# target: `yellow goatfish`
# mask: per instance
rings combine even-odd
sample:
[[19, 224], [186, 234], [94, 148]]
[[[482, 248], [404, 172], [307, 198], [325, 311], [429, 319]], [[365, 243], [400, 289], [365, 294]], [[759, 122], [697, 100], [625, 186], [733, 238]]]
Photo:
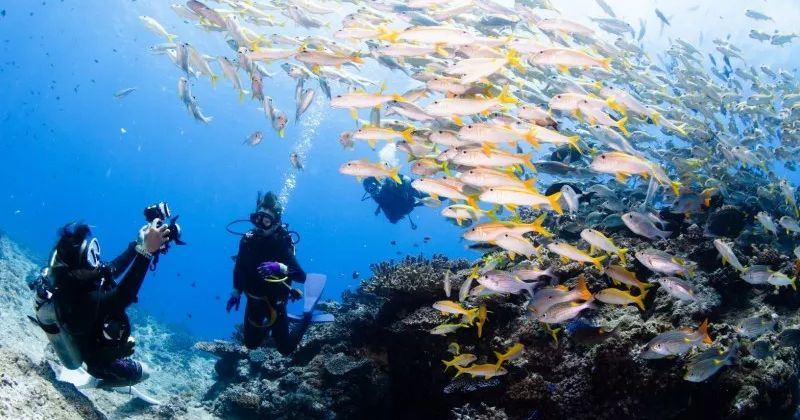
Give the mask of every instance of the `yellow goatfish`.
[[522, 235], [530, 232], [534, 232], [547, 237], [553, 236], [552, 233], [542, 226], [546, 214], [542, 214], [531, 223], [518, 223], [506, 221], [500, 221], [484, 223], [470, 228], [464, 235], [465, 239], [478, 242], [488, 242], [497, 238], [501, 235], [507, 233], [518, 235]]
[[601, 67], [607, 70], [610, 70], [610, 58], [599, 58], [593, 57], [581, 51], [565, 48], [549, 48], [530, 55], [528, 61], [533, 65], [544, 65], [555, 66], [562, 72], [566, 72], [569, 68], [576, 67], [587, 69], [591, 67]]
[[483, 364], [479, 365], [473, 365], [465, 368], [460, 366], [455, 366], [458, 371], [456, 378], [463, 373], [470, 374], [473, 378], [478, 376], [483, 377], [488, 380], [495, 376], [499, 376], [507, 374], [507, 370], [495, 364]]
[[586, 263], [593, 263], [598, 270], [602, 271], [603, 267], [601, 263], [608, 256], [593, 257], [577, 248], [571, 245], [561, 241], [558, 241], [547, 244], [547, 249], [563, 258], [561, 259], [571, 260]]
[[563, 214], [563, 211], [558, 200], [563, 193], [557, 192], [548, 196], [543, 195], [537, 192], [516, 187], [495, 187], [486, 189], [480, 196], [479, 199], [485, 202], [504, 206], [513, 212], [519, 206], [529, 206], [537, 209], [543, 205], [549, 206], [554, 211], [558, 214]]
[[352, 138], [355, 139], [366, 140], [372, 149], [375, 148], [377, 141], [382, 140], [391, 141], [397, 138], [402, 138], [411, 143], [413, 143], [412, 133], [415, 129], [414, 127], [410, 127], [401, 132], [389, 128], [385, 128], [369, 126], [364, 126], [354, 131]]
[[640, 289], [641, 291], [640, 295], [636, 296], [631, 295], [629, 292], [623, 290], [612, 288], [606, 288], [594, 294], [594, 298], [604, 303], [619, 305], [627, 305], [633, 303], [639, 306], [641, 310], [645, 310], [644, 302], [642, 301], [646, 298], [647, 290], [645, 289]]
[[444, 372], [450, 367], [463, 366], [469, 365], [469, 364], [474, 362], [477, 358], [474, 354], [464, 353], [455, 356], [454, 358], [448, 361], [443, 359], [442, 362], [445, 366]]
[[599, 249], [609, 253], [617, 254], [622, 264], [626, 264], [625, 253], [627, 252], [627, 248], [620, 248], [615, 245], [612, 240], [600, 232], [594, 229], [584, 229], [580, 234], [581, 238], [585, 240], [590, 246], [590, 254], [594, 254], [595, 249]]
[[654, 286], [653, 284], [641, 282], [636, 278], [635, 273], [632, 272], [619, 265], [610, 265], [605, 268], [604, 273], [611, 279], [614, 284], [624, 284], [630, 287], [638, 287], [641, 291]]
[[516, 343], [507, 349], [505, 353], [500, 353], [496, 351], [494, 353], [498, 360], [495, 365], [498, 367], [505, 361], [512, 360], [518, 358], [523, 355], [524, 346], [520, 343]]
[[467, 309], [465, 308], [459, 303], [456, 302], [445, 300], [435, 302], [432, 306], [434, 309], [438, 310], [444, 314], [449, 314], [460, 315], [464, 316], [469, 324], [471, 325], [476, 317], [478, 316], [479, 312], [479, 308]]
[[458, 125], [463, 125], [462, 117], [471, 115], [480, 114], [488, 115], [490, 112], [504, 104], [516, 104], [519, 100], [508, 94], [508, 86], [506, 85], [497, 97], [481, 98], [444, 98], [436, 100], [430, 104], [424, 109], [427, 114], [438, 117], [447, 118], [452, 118], [453, 122]]
[[384, 163], [371, 163], [365, 160], [354, 160], [345, 163], [340, 166], [339, 172], [346, 175], [355, 176], [360, 183], [361, 179], [367, 177], [377, 177], [375, 178], [389, 177], [397, 183], [402, 185], [402, 179], [398, 176], [399, 167], [392, 168]]

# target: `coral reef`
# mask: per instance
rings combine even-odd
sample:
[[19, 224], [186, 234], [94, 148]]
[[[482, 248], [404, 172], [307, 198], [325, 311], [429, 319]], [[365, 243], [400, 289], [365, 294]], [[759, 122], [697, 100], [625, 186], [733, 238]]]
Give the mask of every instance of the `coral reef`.
[[[729, 345], [738, 339], [735, 328], [742, 319], [757, 314], [776, 313], [780, 320], [778, 329], [800, 324], [796, 311], [800, 300], [790, 288], [757, 287], [744, 282], [730, 266], [722, 266], [699, 222], [673, 225], [676, 232], [669, 240], [647, 241], [622, 228], [613, 235], [614, 242], [634, 252], [654, 247], [698, 263], [691, 282], [697, 289], [696, 301], [678, 301], [659, 287], [646, 297], [644, 312], [633, 306], [602, 305], [584, 315], [609, 333], [590, 341], [563, 332], [556, 344], [546, 330], [527, 313], [525, 295], [471, 297], [471, 305], [487, 304], [489, 316], [480, 339], [473, 328], [463, 328], [443, 337], [428, 332], [446, 319], [430, 305], [445, 298], [442, 281], [449, 269], [454, 296], [471, 271], [469, 262], [436, 256], [429, 260], [418, 257], [372, 265], [373, 275], [354, 291], [344, 293], [342, 302], [325, 307], [337, 316], [335, 323], [312, 326], [295, 354], [282, 358], [269, 344], [249, 355], [234, 343], [200, 343], [195, 347], [219, 356], [216, 367], [217, 383], [205, 397], [216, 415], [246, 418], [470, 418], [474, 419], [625, 418], [669, 419], [678, 418], [791, 418], [796, 408], [800, 357], [796, 348], [779, 346], [775, 331], [761, 338], [758, 352], [746, 339], [737, 365], [727, 367], [703, 383], [684, 381], [686, 357], [647, 361], [639, 356], [648, 341], [661, 332], [681, 327], [695, 327], [708, 317], [714, 342]], [[486, 380], [444, 371], [440, 360], [453, 358], [447, 349], [455, 341], [463, 352], [477, 355], [476, 363], [495, 363], [494, 351], [501, 352], [516, 342], [525, 345], [524, 355], [505, 364], [508, 374]], [[544, 253], [537, 262], [540, 267], [552, 267], [558, 278], [552, 282], [574, 287], [580, 274], [594, 293], [611, 285], [607, 278], [591, 266], [563, 262]], [[770, 264], [776, 268], [788, 264], [785, 253], [758, 242], [750, 247], [736, 246], [742, 264]], [[568, 218], [550, 220], [547, 228], [560, 233], [574, 228]], [[653, 277], [647, 268], [631, 257], [633, 270], [641, 280]], [[719, 224], [723, 216], [742, 213], [737, 208], [727, 207], [709, 214]], [[502, 270], [516, 263], [497, 253], [493, 262]]]

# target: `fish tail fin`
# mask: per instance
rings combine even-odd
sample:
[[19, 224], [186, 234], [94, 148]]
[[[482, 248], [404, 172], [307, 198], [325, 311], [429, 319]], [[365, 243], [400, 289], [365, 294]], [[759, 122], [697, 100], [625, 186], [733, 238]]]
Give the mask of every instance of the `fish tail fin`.
[[656, 111], [652, 111], [650, 115], [651, 120], [652, 120], [655, 125], [659, 125], [660, 123], [661, 115], [660, 113]]
[[623, 117], [615, 123], [616, 127], [622, 132], [625, 137], [629, 137], [630, 134], [625, 125], [628, 121], [628, 117]]
[[621, 248], [618, 250], [618, 254], [617, 254], [620, 260], [621, 264], [626, 265], [626, 258], [625, 256], [628, 250], [628, 248]]
[[600, 263], [608, 257], [607, 255], [604, 255], [599, 257], [593, 258], [593, 263], [598, 270], [601, 271], [603, 270], [603, 265]]
[[239, 90], [239, 101], [240, 103], [243, 102], [247, 92], [246, 91], [242, 89], [243, 90]]
[[505, 103], [515, 104], [519, 103], [519, 100], [513, 96], [509, 94], [509, 87], [506, 83], [506, 85], [504, 85], [500, 93], [497, 98], [500, 102]]
[[498, 220], [497, 211], [497, 210], [493, 208], [493, 209], [490, 210], [485, 212], [485, 215], [491, 220], [496, 221]]
[[507, 62], [518, 70], [523, 73], [526, 71], [520, 60], [518, 52], [514, 49], [509, 49], [506, 55]]
[[356, 53], [350, 57], [351, 61], [358, 64], [363, 64], [364, 62], [363, 58], [359, 55]]
[[455, 376], [456, 377], [460, 376], [461, 374], [465, 373], [466, 369], [458, 365], [454, 364], [455, 365], [451, 365], [457, 369], [457, 372]]
[[479, 312], [479, 308], [474, 308], [469, 310], [468, 310], [464, 317], [466, 317], [468, 322], [466, 323], [469, 325], [473, 325], [475, 320], [475, 318], [477, 318]]
[[646, 310], [644, 303], [644, 299], [646, 298], [647, 293], [647, 289], [641, 289], [641, 294], [637, 297], [635, 303], [636, 301], [637, 306], [639, 306], [642, 311]]
[[435, 52], [439, 55], [443, 57], [447, 57], [450, 55], [449, 54], [444, 47], [444, 44], [439, 43], [435, 45]]
[[[536, 172], [536, 168], [532, 161], [533, 157], [533, 152], [530, 152], [523, 155], [522, 156], [524, 161], [522, 164], [533, 172]], [[521, 167], [520, 170], [522, 170]]]
[[442, 162], [441, 165], [443, 172], [448, 176], [452, 176], [452, 174], [449, 168], [448, 162], [446, 161], [444, 162]]
[[219, 76], [217, 75], [212, 75], [211, 74], [210, 79], [212, 86], [212, 88], [216, 89], [216, 86], [219, 79]]
[[701, 194], [703, 198], [703, 205], [706, 207], [710, 207], [711, 201], [711, 194], [713, 193], [714, 189], [712, 188], [708, 188], [704, 190]]
[[684, 137], [686, 137], [688, 135], [686, 131], [685, 132], [686, 123], [684, 123], [678, 126], [675, 126], [675, 131], [682, 135]]
[[534, 231], [546, 237], [551, 237], [554, 235], [542, 225], [546, 216], [545, 212], [532, 222], [532, 227]]
[[175, 38], [179, 37], [178, 36], [174, 34], [168, 34], [170, 33], [166, 34], [166, 36], [169, 44], [170, 43], [174, 43]]
[[534, 133], [534, 128], [532, 128], [525, 134], [524, 138], [528, 144], [529, 144], [533, 147], [538, 149], [540, 146], [540, 144]]
[[609, 70], [611, 69], [611, 65], [610, 67], [611, 62], [611, 58], [609, 57], [601, 59], [601, 64], [604, 69]]
[[790, 279], [790, 284], [794, 291], [795, 290], [796, 292], [797, 288], [797, 277], [794, 277]]
[[395, 167], [389, 171], [389, 176], [392, 180], [398, 184], [402, 184], [402, 180], [399, 175], [399, 167]]
[[493, 351], [494, 354], [497, 359], [497, 361], [495, 364], [495, 366], [499, 368], [499, 367], [505, 360], [502, 353], [501, 353], [497, 351]]
[[444, 360], [441, 360], [441, 361], [445, 366], [444, 372], [446, 372], [447, 371], [449, 367], [453, 366], [453, 362], [448, 361]]
[[[673, 192], [676, 196], [676, 197], [679, 196], [680, 187], [682, 186], [682, 183], [678, 181], [670, 181], [670, 186]], [[708, 200], [708, 204], [706, 204], [707, 208], [710, 204], [710, 195], [709, 193]]]
[[467, 197], [466, 201], [468, 205], [474, 209], [478, 210], [479, 209], [478, 200], [478, 196], [476, 195], [471, 195]]
[[560, 191], [555, 193], [548, 196], [547, 197], [548, 200], [551, 207], [557, 214], [561, 215], [563, 214], [563, 210], [559, 202], [558, 201], [562, 194]]
[[536, 188], [535, 184], [537, 180], [534, 176], [522, 182], [526, 188], [530, 190], [538, 193], [538, 189]]
[[396, 31], [392, 31], [383, 26], [378, 27], [379, 33], [378, 39], [380, 40], [387, 41], [393, 43], [397, 42], [400, 33]]
[[708, 319], [705, 319], [703, 323], [698, 327], [697, 331], [701, 333], [703, 338], [703, 342], [706, 344], [711, 344], [713, 341], [711, 337], [709, 336], [708, 331]]
[[592, 296], [592, 295], [588, 288], [584, 277], [580, 276], [577, 283], [576, 290], [578, 290], [579, 295], [580, 299], [585, 300], [589, 300]]
[[627, 114], [627, 109], [619, 103], [617, 102], [616, 101], [614, 96], [611, 96], [606, 99], [606, 104], [611, 108], [618, 112], [624, 116], [628, 115]]
[[410, 127], [405, 130], [402, 131], [401, 135], [404, 139], [410, 143], [414, 143], [414, 141], [412, 136], [413, 130], [414, 132], [414, 127]]
[[583, 153], [579, 146], [578, 142], [581, 136], [575, 135], [573, 136], [568, 137], [568, 141], [569, 145], [576, 149], [577, 153], [583, 154]]

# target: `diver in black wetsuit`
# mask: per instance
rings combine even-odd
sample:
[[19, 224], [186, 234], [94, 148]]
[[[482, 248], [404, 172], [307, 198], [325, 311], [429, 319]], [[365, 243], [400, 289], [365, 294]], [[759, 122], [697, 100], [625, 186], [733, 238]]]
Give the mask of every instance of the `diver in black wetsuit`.
[[[45, 274], [35, 284], [37, 318], [31, 318], [44, 329], [63, 365], [74, 370], [85, 363], [89, 374], [101, 380], [100, 387], [129, 386], [145, 380], [149, 375], [142, 364], [131, 359], [134, 352], [134, 339], [130, 336], [131, 326], [125, 311], [127, 307], [137, 301], [137, 295], [147, 273], [154, 254], [158, 253], [170, 239], [169, 226], [156, 219], [140, 229], [138, 240], [129, 244], [128, 248], [108, 265], [100, 261], [99, 241], [92, 237], [88, 224], [72, 223], [60, 228], [58, 241]], [[118, 283], [114, 281], [124, 273], [124, 277]]]
[[293, 240], [290, 233], [281, 222], [282, 210], [274, 194], [268, 193], [262, 198], [259, 193], [256, 211], [249, 219], [255, 227], [244, 234], [241, 240], [233, 274], [233, 291], [225, 309], [229, 312], [233, 307], [238, 310], [242, 292], [247, 296], [244, 324], [244, 342], [247, 348], [252, 349], [259, 347], [270, 330], [280, 354], [287, 355], [293, 352], [311, 322], [311, 313], [305, 313], [299, 325], [291, 332], [286, 310], [287, 300], [298, 300], [302, 295], [300, 291], [291, 287], [293, 281], [304, 283], [306, 279], [306, 274], [296, 260]]
[[425, 197], [425, 195], [414, 189], [411, 185], [412, 179], [404, 175], [400, 175], [403, 182], [399, 183], [387, 178], [382, 181], [377, 180], [375, 177], [369, 177], [363, 180], [362, 184], [366, 192], [362, 201], [370, 197], [378, 204], [378, 208], [374, 211], [376, 216], [382, 211], [389, 221], [394, 224], [403, 218], [407, 216], [413, 230], [417, 228], [410, 216], [413, 209], [421, 204], [416, 199]]

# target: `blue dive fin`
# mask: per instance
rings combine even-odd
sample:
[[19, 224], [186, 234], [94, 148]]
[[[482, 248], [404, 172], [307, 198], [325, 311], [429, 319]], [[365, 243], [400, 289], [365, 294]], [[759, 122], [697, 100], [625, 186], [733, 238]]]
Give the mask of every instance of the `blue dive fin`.
[[307, 275], [304, 287], [304, 298], [305, 298], [303, 311], [306, 313], [312, 312], [320, 298], [324, 290], [327, 277], [323, 274], [312, 273]]
[[[312, 316], [311, 323], [327, 323], [332, 322], [336, 319], [333, 314], [321, 312], [314, 312]], [[298, 322], [302, 320], [303, 316], [301, 315], [297, 315], [289, 313], [287, 316], [290, 321]]]

